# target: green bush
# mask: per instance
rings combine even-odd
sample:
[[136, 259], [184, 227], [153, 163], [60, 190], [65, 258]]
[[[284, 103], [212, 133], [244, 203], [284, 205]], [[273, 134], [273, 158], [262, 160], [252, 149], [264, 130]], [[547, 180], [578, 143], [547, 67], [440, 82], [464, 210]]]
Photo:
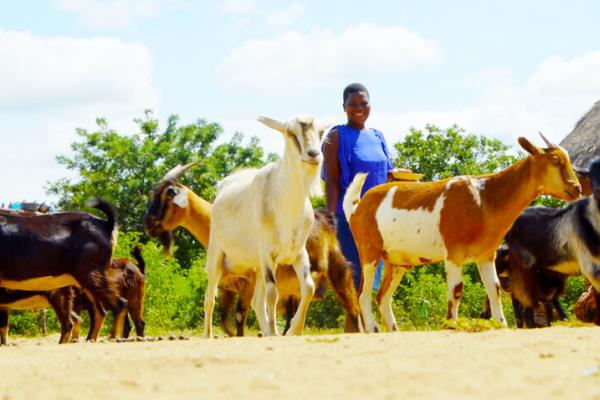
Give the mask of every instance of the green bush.
[[[145, 319], [148, 335], [154, 335], [177, 331], [189, 331], [193, 334], [200, 334], [203, 317], [203, 304], [207, 281], [204, 269], [205, 253], [190, 261], [189, 268], [181, 267], [176, 258], [164, 256], [162, 247], [153, 241], [143, 244], [143, 256], [146, 262], [146, 279]], [[447, 290], [443, 265], [436, 264], [416, 268], [406, 273], [393, 299], [393, 308], [400, 330], [410, 330], [443, 329], [447, 308]], [[342, 331], [344, 312], [330, 289], [325, 298], [310, 305], [306, 323], [307, 329], [335, 329]], [[485, 298], [485, 292], [475, 265], [468, 265], [463, 268], [464, 289], [459, 312], [460, 317], [469, 319], [478, 318]], [[10, 314], [11, 334], [34, 336], [41, 334], [40, 314], [27, 311], [15, 311]], [[570, 313], [585, 286], [584, 279], [580, 277], [568, 278], [566, 290], [561, 302]], [[142, 239], [142, 234], [133, 232], [119, 234], [115, 257], [130, 257], [130, 249]], [[515, 326], [510, 298], [503, 294], [503, 307], [509, 326]], [[53, 312], [48, 312], [48, 332], [60, 332], [60, 326]], [[259, 330], [254, 313], [250, 311], [247, 322], [250, 330]], [[112, 317], [109, 312], [102, 334], [108, 335], [112, 326]], [[83, 312], [82, 335], [86, 334], [89, 325], [88, 316]], [[214, 321], [218, 321], [218, 298]], [[283, 328], [285, 318], [280, 318], [279, 325]], [[378, 317], [378, 310], [373, 302], [374, 311]]]

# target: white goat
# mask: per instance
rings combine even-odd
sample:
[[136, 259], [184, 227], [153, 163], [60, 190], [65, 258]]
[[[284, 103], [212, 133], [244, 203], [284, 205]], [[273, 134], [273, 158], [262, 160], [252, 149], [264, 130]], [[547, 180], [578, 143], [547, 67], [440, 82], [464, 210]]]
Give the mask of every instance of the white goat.
[[212, 317], [218, 284], [224, 269], [229, 273], [243, 275], [251, 269], [257, 272], [255, 295], [255, 310], [261, 329], [265, 335], [277, 335], [276, 310], [278, 295], [275, 280], [277, 266], [281, 264], [292, 265], [300, 282], [301, 290], [301, 300], [288, 332], [292, 334], [302, 334], [308, 306], [314, 294], [314, 284], [311, 277], [309, 260], [305, 244], [315, 216], [308, 196], [321, 188], [318, 178], [322, 156], [320, 149], [320, 139], [327, 126], [317, 125], [313, 118], [296, 118], [286, 123], [259, 116], [258, 121], [282, 133], [285, 139], [285, 150], [282, 158], [259, 169], [246, 169], [227, 177], [220, 186], [212, 208], [209, 244], [206, 265], [208, 284], [205, 296], [205, 337], [212, 337]]

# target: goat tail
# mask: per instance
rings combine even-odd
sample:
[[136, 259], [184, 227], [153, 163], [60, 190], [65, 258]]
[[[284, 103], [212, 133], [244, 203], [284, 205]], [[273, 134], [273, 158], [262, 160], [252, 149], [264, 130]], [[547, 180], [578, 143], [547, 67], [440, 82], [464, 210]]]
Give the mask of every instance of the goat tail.
[[112, 239], [113, 251], [116, 247], [117, 243], [118, 225], [117, 227], [118, 214], [115, 207], [109, 202], [100, 198], [96, 198], [91, 202], [90, 207], [94, 208], [104, 213], [106, 216], [107, 231], [111, 233]]
[[363, 187], [367, 177], [367, 173], [357, 173], [355, 177], [347, 189], [343, 201], [343, 208], [346, 219], [349, 223], [351, 217], [354, 213], [360, 199], [362, 187]]
[[145, 275], [145, 261], [142, 256], [142, 248], [141, 244], [137, 243], [132, 249], [131, 254], [132, 256], [136, 261], [138, 268], [143, 275]]

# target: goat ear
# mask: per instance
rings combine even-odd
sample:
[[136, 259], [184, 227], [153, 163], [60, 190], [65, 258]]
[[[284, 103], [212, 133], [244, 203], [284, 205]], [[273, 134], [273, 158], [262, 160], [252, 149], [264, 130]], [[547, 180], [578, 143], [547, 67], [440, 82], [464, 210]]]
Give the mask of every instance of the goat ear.
[[320, 138], [322, 138], [325, 131], [326, 131], [332, 126], [336, 123], [334, 118], [328, 118], [319, 122], [317, 126], [317, 130]]
[[257, 119], [258, 121], [271, 128], [279, 131], [283, 133], [287, 133], [287, 124], [264, 116], [259, 116]]
[[536, 156], [544, 153], [543, 149], [540, 148], [531, 143], [529, 140], [523, 137], [518, 137], [518, 141], [521, 147], [530, 154]]
[[173, 203], [174, 204], [181, 208], [187, 208], [189, 203], [187, 190], [181, 189], [180, 189], [175, 196], [172, 201]]

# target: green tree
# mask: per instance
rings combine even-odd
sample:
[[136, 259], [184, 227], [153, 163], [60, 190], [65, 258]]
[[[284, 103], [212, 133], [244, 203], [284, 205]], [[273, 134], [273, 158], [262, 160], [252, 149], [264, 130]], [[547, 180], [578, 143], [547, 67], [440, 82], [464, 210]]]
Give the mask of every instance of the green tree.
[[[57, 157], [58, 163], [77, 173], [76, 178], [64, 178], [50, 184], [47, 191], [59, 197], [57, 207], [64, 210], [84, 210], [86, 203], [92, 197], [99, 196], [113, 203], [118, 209], [121, 230], [142, 232], [143, 228], [143, 217], [146, 211], [151, 191], [165, 173], [178, 164], [183, 164], [199, 159], [204, 160], [188, 172], [182, 181], [199, 195], [210, 201], [214, 199], [216, 183], [238, 167], [255, 167], [264, 164], [265, 158], [257, 138], [253, 136], [247, 146], [242, 145], [243, 135], [238, 132], [227, 142], [217, 145], [216, 141], [222, 133], [222, 126], [200, 119], [188, 125], [180, 125], [178, 116], [173, 115], [168, 118], [165, 129], [161, 132], [158, 121], [148, 109], [143, 118], [135, 120], [140, 131], [131, 135], [125, 135], [110, 129], [107, 121], [101, 118], [97, 119], [98, 128], [93, 131], [77, 129], [78, 140], [71, 144], [73, 156], [61, 155]], [[178, 253], [181, 262], [187, 266], [193, 252], [191, 247], [198, 247], [188, 235], [177, 232], [179, 251], [187, 254], [187, 261]]]
[[427, 125], [424, 130], [410, 129], [410, 133], [401, 141], [394, 145], [399, 155], [394, 162], [395, 166], [409, 169], [424, 174], [423, 181], [437, 180], [459, 175], [473, 175], [489, 173], [505, 168], [515, 162], [519, 158], [507, 153], [509, 146], [496, 139], [492, 139], [472, 134], [465, 134], [465, 130], [455, 125], [447, 129], [441, 129], [433, 125]]

